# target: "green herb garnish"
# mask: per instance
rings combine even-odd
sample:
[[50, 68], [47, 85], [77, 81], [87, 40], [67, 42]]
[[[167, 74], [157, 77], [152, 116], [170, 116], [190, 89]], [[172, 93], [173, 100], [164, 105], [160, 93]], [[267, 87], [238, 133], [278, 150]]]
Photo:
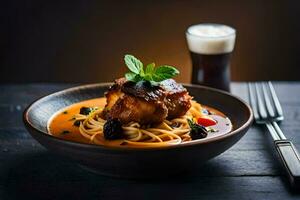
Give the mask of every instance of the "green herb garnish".
[[70, 131], [66, 130], [65, 130], [60, 133], [63, 135], [70, 133]]
[[144, 68], [143, 63], [138, 59], [131, 55], [125, 55], [124, 59], [125, 63], [130, 71], [131, 72], [129, 72], [125, 74], [125, 78], [129, 81], [137, 82], [142, 81], [149, 81], [154, 84], [156, 84], [164, 80], [172, 78], [177, 75], [179, 74], [179, 72], [175, 67], [166, 65], [162, 65], [157, 67], [155, 67], [155, 63], [151, 63], [147, 65], [145, 69]]
[[81, 107], [80, 109], [80, 113], [78, 114], [87, 115], [88, 115], [92, 112], [93, 112], [99, 108], [97, 107]]
[[196, 123], [191, 119], [187, 119], [189, 125], [191, 130], [190, 129], [190, 133], [189, 133], [192, 139], [193, 140], [197, 139], [201, 139], [207, 137], [208, 132], [205, 127]]
[[208, 132], [215, 133], [213, 132], [218, 132], [220, 131], [211, 127], [205, 127]]

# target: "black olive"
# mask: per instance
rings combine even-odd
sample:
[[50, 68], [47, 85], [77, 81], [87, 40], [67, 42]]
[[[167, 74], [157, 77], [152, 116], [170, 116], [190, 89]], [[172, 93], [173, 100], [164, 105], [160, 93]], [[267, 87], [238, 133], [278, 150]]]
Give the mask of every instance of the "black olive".
[[200, 127], [196, 128], [195, 128], [190, 131], [190, 135], [192, 139], [193, 140], [205, 138], [207, 137], [207, 132], [205, 128], [206, 127], [204, 127], [200, 125], [197, 125]]
[[81, 107], [80, 110], [80, 114], [84, 115], [88, 115], [93, 109], [94, 108], [86, 107]]
[[122, 125], [120, 121], [121, 120], [114, 118], [116, 119], [110, 119], [104, 124], [103, 131], [105, 139], [110, 140], [119, 139], [123, 138], [123, 132]]
[[198, 124], [193, 122], [192, 120], [188, 119], [188, 122], [191, 129], [189, 135], [190, 133], [190, 135], [192, 139], [192, 140], [201, 139], [207, 137], [208, 133], [208, 132], [204, 126]]
[[64, 130], [64, 132], [63, 130], [61, 134], [64, 135], [70, 133], [70, 131], [66, 130]]
[[79, 127], [80, 125], [80, 120], [76, 120], [73, 124], [74, 126]]

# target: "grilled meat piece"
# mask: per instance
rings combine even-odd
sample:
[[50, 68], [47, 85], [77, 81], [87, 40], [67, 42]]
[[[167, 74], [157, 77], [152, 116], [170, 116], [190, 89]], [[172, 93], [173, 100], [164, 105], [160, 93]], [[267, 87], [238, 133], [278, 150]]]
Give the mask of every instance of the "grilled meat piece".
[[142, 81], [137, 83], [129, 81], [127, 82], [126, 82], [122, 85], [121, 90], [123, 93], [132, 95], [133, 96], [139, 98], [141, 98], [147, 101], [159, 101], [164, 99], [166, 94], [165, 95], [165, 91], [159, 86], [152, 86], [150, 82]]
[[189, 110], [191, 106], [191, 101], [190, 103], [191, 98], [188, 94], [187, 92], [185, 93], [178, 93], [172, 94], [167, 96], [164, 102], [168, 110], [168, 114], [167, 119], [171, 119], [182, 116]]
[[103, 112], [103, 116], [107, 119], [112, 118], [117, 118], [124, 124], [134, 121], [143, 124], [156, 124], [161, 123], [165, 118], [171, 119], [185, 114], [191, 105], [190, 101], [191, 97], [189, 96], [187, 91], [182, 85], [178, 84], [172, 79], [165, 80], [158, 86], [154, 86], [147, 82], [140, 82], [136, 83], [128, 81], [124, 78], [116, 80], [114, 85], [106, 92], [107, 104]]
[[167, 117], [168, 119], [172, 119], [183, 115], [189, 110], [191, 106], [191, 101], [190, 103], [191, 98], [186, 89], [180, 84], [176, 83], [176, 81], [172, 79], [168, 79], [166, 80], [161, 82], [161, 86], [164, 90], [166, 94], [166, 98], [165, 98], [164, 102], [167, 107], [168, 111], [168, 115]]
[[125, 95], [118, 99], [116, 103], [114, 105], [109, 112], [109, 117], [112, 118], [119, 118], [122, 123], [126, 124], [130, 122], [137, 122], [141, 124], [154, 124], [162, 122], [167, 116], [168, 111], [165, 105], [162, 101], [146, 101], [140, 98], [134, 97], [135, 96], [125, 94]]

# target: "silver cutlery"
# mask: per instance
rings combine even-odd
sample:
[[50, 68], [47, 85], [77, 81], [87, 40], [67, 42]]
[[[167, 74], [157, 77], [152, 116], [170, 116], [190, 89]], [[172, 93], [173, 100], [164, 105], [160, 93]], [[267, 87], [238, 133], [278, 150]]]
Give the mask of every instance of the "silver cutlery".
[[300, 158], [298, 152], [292, 142], [287, 139], [279, 126], [277, 122], [282, 121], [284, 118], [282, 109], [274, 88], [271, 82], [258, 82], [254, 83], [248, 83], [249, 94], [250, 102], [253, 112], [256, 124], [264, 124], [269, 131], [274, 141], [274, 144], [287, 173], [290, 182], [293, 187], [299, 187], [300, 183]]

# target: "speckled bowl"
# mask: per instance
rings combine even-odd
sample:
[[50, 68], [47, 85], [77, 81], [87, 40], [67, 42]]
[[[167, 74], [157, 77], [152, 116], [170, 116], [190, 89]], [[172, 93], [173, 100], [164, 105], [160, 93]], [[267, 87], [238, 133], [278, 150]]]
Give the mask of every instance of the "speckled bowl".
[[219, 110], [226, 114], [231, 120], [233, 124], [233, 130], [229, 133], [212, 138], [197, 140], [173, 146], [153, 148], [117, 148], [90, 144], [86, 144], [68, 141], [51, 136], [47, 131], [47, 123], [51, 116], [57, 111], [65, 107], [77, 102], [93, 98], [101, 97], [111, 84], [109, 83], [95, 84], [85, 85], [68, 89], [54, 93], [39, 99], [34, 102], [24, 111], [23, 118], [26, 128], [33, 137], [44, 146], [52, 151], [76, 162], [82, 166], [95, 172], [105, 175], [127, 178], [153, 178], [164, 175], [165, 176], [186, 171], [190, 171], [196, 168], [201, 164], [225, 151], [238, 141], [248, 130], [253, 120], [253, 115], [250, 108], [245, 102], [229, 93], [214, 89], [202, 86], [190, 85], [184, 85], [196, 100], [202, 104], [210, 106]]

